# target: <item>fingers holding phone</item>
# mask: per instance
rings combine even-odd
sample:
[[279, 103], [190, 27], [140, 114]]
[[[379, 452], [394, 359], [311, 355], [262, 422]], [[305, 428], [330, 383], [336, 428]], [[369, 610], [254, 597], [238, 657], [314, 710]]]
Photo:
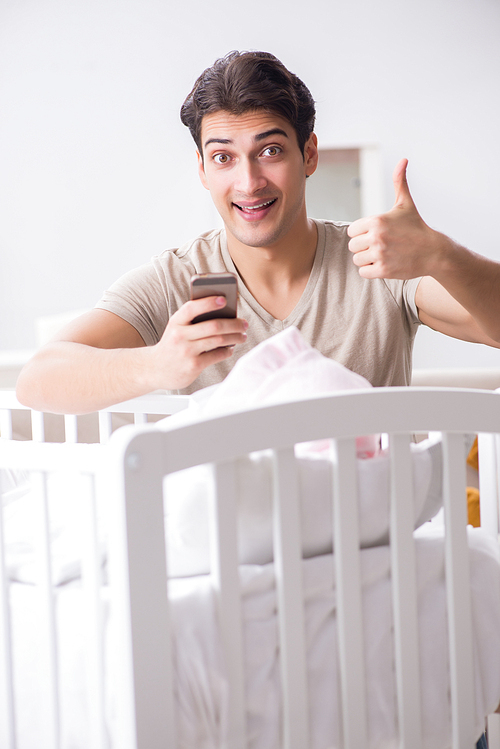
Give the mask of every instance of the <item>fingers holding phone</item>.
[[[244, 320], [237, 318], [237, 278], [232, 274], [213, 274], [212, 278], [202, 276], [206, 283], [192, 283], [192, 299], [184, 304], [171, 318], [157, 347], [159, 358], [158, 364], [163, 368], [163, 375], [168, 384], [156, 385], [167, 389], [177, 389], [189, 386], [205, 368], [230, 357], [235, 345], [245, 342], [248, 324]], [[232, 276], [233, 280], [221, 280], [221, 276]]]
[[218, 348], [232, 348], [236, 345], [245, 341], [248, 325], [246, 321], [236, 317], [232, 310], [228, 309], [228, 303], [226, 298], [222, 296], [211, 296], [189, 301], [176, 313], [176, 322], [181, 323], [180, 312], [183, 316], [182, 323], [188, 326], [188, 330], [184, 331], [187, 339], [198, 343], [201, 351], [209, 351]]
[[[239, 331], [239, 323], [242, 322], [246, 330], [246, 322], [237, 320], [237, 299], [238, 295], [236, 274], [227, 272], [226, 273], [194, 275], [191, 280], [191, 301], [197, 301], [203, 299], [213, 301], [216, 307], [211, 306], [209, 311], [196, 314], [191, 323], [197, 325], [199, 332], [208, 338], [212, 337], [213, 325], [200, 327], [200, 323], [218, 319], [224, 319], [237, 321], [236, 331]], [[226, 334], [233, 334], [233, 326], [217, 326], [217, 334], [223, 329], [227, 330]], [[224, 348], [233, 347], [239, 340], [230, 340], [221, 346]], [[209, 350], [213, 350], [212, 340]]]

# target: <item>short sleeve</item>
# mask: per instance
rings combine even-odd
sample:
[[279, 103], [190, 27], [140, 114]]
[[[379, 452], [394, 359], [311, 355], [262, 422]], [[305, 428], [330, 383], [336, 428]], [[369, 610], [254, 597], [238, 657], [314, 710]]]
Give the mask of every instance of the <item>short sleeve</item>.
[[419, 284], [423, 277], [419, 277], [412, 279], [403, 282], [403, 299], [408, 317], [413, 324], [422, 324], [419, 318], [418, 309], [415, 301], [416, 291]]
[[168, 321], [168, 307], [164, 288], [161, 283], [153, 263], [148, 263], [125, 274], [109, 287], [94, 307], [109, 311], [117, 315], [133, 326], [141, 336], [147, 345], [154, 345], [159, 341]]

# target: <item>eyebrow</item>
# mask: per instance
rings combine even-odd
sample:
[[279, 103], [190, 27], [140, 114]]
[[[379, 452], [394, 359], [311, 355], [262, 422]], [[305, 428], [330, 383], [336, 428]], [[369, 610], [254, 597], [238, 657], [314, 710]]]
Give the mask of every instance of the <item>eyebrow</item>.
[[[280, 128], [274, 128], [258, 134], [254, 138], [255, 142], [259, 142], [273, 135], [281, 135], [288, 138], [288, 134]], [[232, 144], [233, 140], [225, 138], [209, 138], [204, 145], [205, 149], [210, 143], [216, 143], [225, 145]]]
[[288, 139], [288, 134], [283, 130], [279, 128], [274, 128], [259, 134], [255, 138], [256, 141], [260, 141], [265, 139], [273, 135], [282, 135]]

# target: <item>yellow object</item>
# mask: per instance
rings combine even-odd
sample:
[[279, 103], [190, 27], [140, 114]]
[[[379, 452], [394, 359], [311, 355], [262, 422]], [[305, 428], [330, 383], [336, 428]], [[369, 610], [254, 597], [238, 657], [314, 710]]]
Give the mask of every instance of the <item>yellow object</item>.
[[468, 519], [468, 524], [476, 527], [480, 527], [480, 509], [479, 492], [477, 488], [467, 487], [467, 497]]
[[467, 460], [468, 465], [478, 471], [478, 438], [476, 437], [474, 442], [469, 453]]
[[[469, 524], [475, 527], [480, 527], [480, 501], [479, 490], [471, 487], [467, 487], [468, 524]], [[477, 436], [467, 458], [467, 464], [473, 469], [478, 470], [478, 440]]]

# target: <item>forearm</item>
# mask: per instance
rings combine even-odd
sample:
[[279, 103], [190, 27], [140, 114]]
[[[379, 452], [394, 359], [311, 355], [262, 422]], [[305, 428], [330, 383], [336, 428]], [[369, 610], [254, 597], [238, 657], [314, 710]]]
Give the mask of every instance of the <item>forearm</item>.
[[[486, 338], [480, 342], [500, 345], [500, 263], [472, 252], [443, 235], [436, 232], [436, 252], [429, 268], [429, 275], [437, 281], [464, 309], [472, 318], [471, 322]], [[433, 300], [429, 294], [422, 302], [422, 308], [427, 310], [427, 313], [434, 317], [446, 318], [446, 311], [440, 304], [439, 296], [435, 294]], [[473, 336], [473, 339], [477, 339], [477, 334]]]
[[159, 342], [148, 347], [134, 328], [117, 316], [102, 310], [93, 310], [66, 327], [60, 334], [60, 338], [44, 346], [23, 369], [17, 382], [17, 395], [20, 402], [34, 409], [55, 413], [80, 414], [92, 412], [158, 389], [177, 390], [189, 387], [205, 368], [230, 357], [235, 345], [245, 342], [247, 323], [239, 318], [214, 319], [192, 325], [191, 320], [198, 315], [212, 312], [226, 303], [223, 297], [208, 297], [188, 302], [172, 316]]
[[41, 411], [78, 414], [89, 413], [114, 404], [152, 391], [157, 388], [153, 380], [154, 368], [149, 365], [153, 351], [145, 347], [132, 348], [101, 349], [78, 343], [61, 341], [49, 344], [39, 351], [23, 369], [17, 383], [17, 396], [21, 403]]

